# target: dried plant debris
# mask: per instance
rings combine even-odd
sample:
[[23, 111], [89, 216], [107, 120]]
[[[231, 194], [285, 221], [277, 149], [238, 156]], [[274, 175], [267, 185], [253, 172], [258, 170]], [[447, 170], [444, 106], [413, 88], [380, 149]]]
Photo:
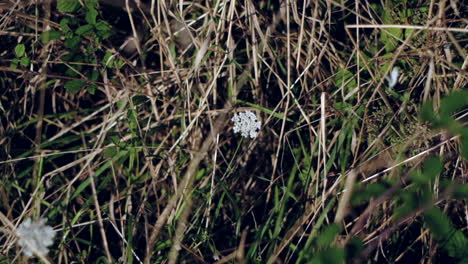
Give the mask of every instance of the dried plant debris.
[[[466, 263], [466, 218], [468, 139], [467, 123], [466, 14], [462, 1], [330, 1], [260, 0], [256, 1], [62, 0], [0, 0], [0, 217], [1, 227], [0, 263], [41, 263], [209, 263], [215, 261], [226, 263]], [[63, 237], [56, 239], [58, 230], [63, 230]], [[44, 215], [37, 220], [26, 215]]]

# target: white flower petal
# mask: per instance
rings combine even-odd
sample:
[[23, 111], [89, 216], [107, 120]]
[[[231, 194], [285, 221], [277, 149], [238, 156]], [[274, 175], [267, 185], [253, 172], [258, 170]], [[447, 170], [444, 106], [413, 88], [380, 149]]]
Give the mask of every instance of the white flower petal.
[[241, 136], [248, 138], [247, 137], [255, 138], [258, 134], [257, 129], [259, 130], [261, 126], [261, 122], [257, 120], [256, 116], [253, 112], [249, 111], [244, 111], [246, 112], [241, 112], [237, 114], [235, 114], [231, 120], [232, 121], [234, 122], [234, 127], [233, 129], [235, 133], [241, 132]]
[[398, 67], [394, 67], [392, 71], [389, 76], [386, 76], [386, 80], [388, 81], [389, 88], [391, 89], [396, 85], [398, 81], [399, 69]]
[[36, 251], [43, 255], [47, 255], [48, 251], [48, 247], [52, 245], [56, 232], [52, 227], [45, 225], [47, 219], [40, 218], [33, 221], [29, 218], [22, 222], [17, 229], [17, 234], [19, 238], [18, 244], [21, 246], [23, 252], [26, 256], [31, 257], [34, 251]]

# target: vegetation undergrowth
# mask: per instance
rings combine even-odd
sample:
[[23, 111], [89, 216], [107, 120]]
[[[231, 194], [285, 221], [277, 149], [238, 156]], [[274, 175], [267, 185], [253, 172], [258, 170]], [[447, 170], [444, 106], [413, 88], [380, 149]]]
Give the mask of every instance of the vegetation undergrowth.
[[468, 236], [467, 183], [468, 169], [467, 10], [462, 1], [422, 1], [418, 0], [312, 1], [271, 0], [247, 1], [66, 0], [20, 1], [0, 0], [0, 228], [0, 263], [398, 263], [468, 263]]

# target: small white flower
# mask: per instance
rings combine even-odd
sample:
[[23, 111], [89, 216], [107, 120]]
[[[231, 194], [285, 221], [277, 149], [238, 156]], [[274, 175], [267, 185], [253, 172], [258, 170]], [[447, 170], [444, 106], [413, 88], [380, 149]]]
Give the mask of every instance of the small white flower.
[[385, 77], [388, 82], [390, 90], [391, 89], [396, 85], [398, 81], [398, 77], [399, 73], [398, 71], [399, 69], [398, 67], [394, 67], [390, 75]]
[[19, 238], [18, 244], [22, 247], [22, 250], [25, 255], [29, 257], [33, 256], [33, 252], [37, 252], [45, 256], [48, 252], [48, 247], [52, 245], [54, 237], [56, 232], [52, 227], [45, 225], [46, 219], [42, 218], [37, 219], [33, 221], [29, 218], [22, 222], [17, 229], [17, 234]]
[[261, 122], [259, 121], [254, 113], [250, 111], [244, 111], [246, 112], [241, 112], [237, 114], [235, 114], [231, 120], [232, 121], [234, 122], [234, 132], [236, 133], [240, 132], [242, 136], [247, 138], [248, 137], [254, 138], [256, 137], [261, 126]]

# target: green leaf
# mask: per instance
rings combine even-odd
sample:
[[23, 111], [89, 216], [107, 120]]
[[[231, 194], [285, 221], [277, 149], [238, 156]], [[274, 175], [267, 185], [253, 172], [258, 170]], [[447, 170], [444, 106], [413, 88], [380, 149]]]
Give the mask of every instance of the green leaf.
[[332, 247], [333, 248], [328, 248], [319, 252], [314, 256], [313, 257], [310, 263], [317, 264], [327, 264], [332, 263], [336, 264], [345, 263], [344, 259], [345, 257], [345, 253], [344, 249], [340, 248], [336, 248]]
[[120, 58], [116, 58], [118, 59], [114, 62], [114, 68], [116, 69], [120, 69], [125, 63], [126, 62], [122, 59]]
[[171, 57], [175, 58], [177, 57], [176, 54], [176, 47], [174, 42], [171, 42], [169, 46], [169, 51], [171, 52], [169, 52]]
[[449, 256], [458, 259], [465, 257], [467, 257], [468, 241], [468, 240], [462, 232], [458, 230], [454, 230], [454, 231], [450, 236], [448, 239], [447, 243], [443, 246]]
[[452, 229], [451, 225], [446, 215], [436, 207], [433, 207], [429, 209], [424, 213], [425, 221], [425, 222], [437, 240], [442, 240], [448, 235], [449, 235]]
[[110, 31], [112, 30], [112, 26], [107, 22], [102, 20], [99, 20], [96, 24], [96, 26], [95, 24], [97, 30], [100, 31]]
[[414, 34], [412, 33], [415, 32], [415, 29], [408, 28], [406, 29], [405, 30], [405, 39], [407, 39]]
[[113, 68], [114, 64], [114, 57], [111, 55], [113, 55], [110, 51], [106, 51], [106, 52], [103, 58], [102, 63], [105, 66], [109, 68]]
[[385, 192], [387, 188], [384, 184], [376, 182], [377, 183], [371, 183], [364, 186], [357, 184], [351, 198], [351, 204], [354, 206], [358, 205], [365, 201], [367, 201], [372, 197], [376, 197], [380, 195]]
[[[385, 44], [385, 49], [387, 52], [391, 52], [395, 50], [397, 46], [398, 42], [396, 38], [401, 39], [403, 38], [403, 30], [400, 28], [388, 28], [386, 29], [382, 29], [381, 32], [380, 37], [380, 41]], [[393, 13], [393, 8], [384, 8], [383, 11], [382, 20], [384, 24], [396, 24], [397, 22], [396, 18], [399, 17]]]
[[104, 150], [104, 157], [106, 158], [110, 158], [116, 155], [117, 153], [117, 147], [113, 146], [109, 147]]
[[49, 30], [42, 33], [39, 38], [43, 44], [46, 44], [51, 41], [60, 39], [61, 35], [62, 37], [62, 32], [53, 30]]
[[93, 95], [94, 95], [96, 90], [98, 86], [96, 84], [92, 83], [93, 84], [90, 84], [86, 87], [88, 92]]
[[15, 53], [17, 57], [23, 57], [25, 54], [25, 49], [26, 49], [24, 44], [18, 44], [15, 48]]
[[338, 102], [333, 104], [333, 107], [341, 113], [344, 114], [352, 113], [352, 105], [348, 103], [344, 102]]
[[409, 188], [401, 191], [400, 191], [398, 199], [401, 205], [394, 209], [394, 214], [393, 216], [395, 221], [396, 221], [408, 215], [408, 214], [422, 206], [426, 199], [427, 201], [428, 194], [420, 195], [418, 193], [422, 188], [419, 186], [413, 186]]
[[441, 103], [440, 112], [441, 118], [449, 117], [449, 116], [457, 111], [462, 109], [468, 106], [468, 90], [463, 90], [465, 91], [458, 91], [454, 92], [447, 96], [442, 99]]
[[98, 13], [98, 11], [93, 7], [94, 8], [90, 8], [88, 12], [86, 12], [86, 18], [85, 16], [86, 21], [90, 24], [96, 24], [96, 20]]
[[388, 62], [381, 65], [380, 65], [379, 69], [380, 67], [379, 75], [380, 73], [381, 78], [385, 78], [385, 75], [384, 75], [387, 71], [390, 74], [392, 70], [392, 68], [391, 68], [393, 65], [391, 60], [392, 54], [390, 53], [383, 56], [384, 58], [385, 56], [387, 61], [388, 59]]
[[71, 30], [70, 26], [69, 28], [70, 18], [66, 17], [68, 18], [65, 18], [61, 19], [59, 23], [60, 25], [61, 30], [66, 33], [71, 31]]
[[99, 72], [97, 70], [93, 70], [88, 76], [89, 76], [89, 80], [93, 81], [97, 81], [99, 77]]
[[332, 242], [334, 242], [336, 235], [341, 231], [341, 227], [335, 224], [331, 224], [330, 226], [326, 227], [324, 231], [320, 234], [317, 240], [317, 245], [322, 248], [324, 248], [330, 246]]
[[352, 237], [346, 245], [345, 249], [346, 251], [346, 258], [347, 260], [351, 260], [355, 258], [360, 256], [360, 254], [364, 247], [364, 244], [362, 240], [357, 237]]
[[62, 13], [67, 13], [75, 11], [80, 5], [79, 1], [77, 0], [58, 0], [57, 3], [57, 9]]
[[17, 69], [18, 67], [18, 62], [13, 61], [15, 60], [20, 61], [17, 59], [12, 59], [12, 61], [9, 67], [12, 69]]
[[79, 35], [83, 35], [88, 34], [93, 31], [94, 28], [93, 25], [89, 24], [81, 26], [74, 32]]
[[397, 38], [402, 40], [403, 36], [403, 30], [400, 28], [388, 28], [382, 32], [382, 36], [381, 41], [385, 44], [385, 48], [387, 52], [391, 52], [395, 50], [397, 48], [398, 42]]
[[44, 82], [40, 87], [40, 89], [42, 89], [50, 86], [57, 82], [57, 79], [51, 79], [51, 80]]
[[428, 179], [429, 180], [434, 180], [442, 171], [443, 167], [440, 158], [436, 157], [430, 157], [424, 162], [423, 169], [423, 173]]
[[412, 171], [410, 174], [410, 179], [414, 182], [418, 184], [423, 184], [427, 182], [426, 177], [420, 172], [422, 171]]
[[95, 25], [97, 32], [98, 37], [99, 37], [102, 39], [106, 39], [108, 38], [114, 34], [114, 30], [113, 32], [112, 27], [108, 22], [102, 20], [98, 20], [98, 21]]
[[[468, 160], [468, 136], [465, 132], [464, 134], [462, 134], [460, 138], [461, 144], [461, 151], [462, 157], [466, 160]], [[465, 130], [466, 132], [466, 129]]]
[[66, 88], [67, 92], [74, 94], [80, 91], [82, 87], [86, 84], [86, 82], [81, 80], [70, 80], [72, 81], [67, 81], [64, 86]]
[[457, 199], [468, 199], [468, 184], [457, 184], [455, 189], [453, 193], [454, 198]]
[[427, 102], [422, 106], [420, 114], [420, 119], [423, 121], [428, 121], [432, 123], [438, 120], [433, 110], [432, 104], [431, 102]]
[[85, 6], [90, 9], [93, 8], [95, 8], [98, 2], [98, 0], [85, 0], [84, 3], [85, 1]]
[[172, 242], [171, 240], [167, 240], [159, 242], [158, 242], [155, 247], [155, 251], [160, 251], [166, 248], [169, 248], [171, 246]]
[[65, 40], [64, 45], [65, 47], [72, 50], [78, 48], [78, 47], [81, 42], [81, 37], [77, 36], [74, 36]]
[[415, 172], [411, 173], [411, 179], [417, 183], [419, 184], [423, 184], [435, 179], [442, 171], [443, 167], [441, 162], [439, 158], [437, 157], [429, 157], [424, 163], [422, 172]]
[[30, 64], [30, 58], [26, 57], [22, 57], [20, 60], [20, 64], [25, 67], [28, 67]]
[[350, 92], [349, 91], [357, 86], [357, 82], [355, 78], [355, 75], [347, 69], [345, 68], [340, 67], [337, 74], [336, 74], [334, 79], [335, 85], [338, 88], [344, 87], [348, 89], [346, 92]]

